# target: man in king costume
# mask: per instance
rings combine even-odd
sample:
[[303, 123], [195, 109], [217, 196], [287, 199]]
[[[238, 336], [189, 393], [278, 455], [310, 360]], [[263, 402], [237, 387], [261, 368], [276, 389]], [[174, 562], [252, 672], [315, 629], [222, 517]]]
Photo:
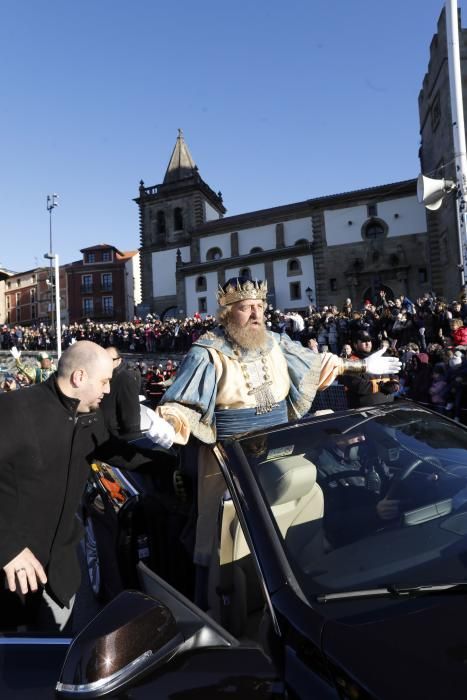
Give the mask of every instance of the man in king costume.
[[225, 483], [212, 453], [207, 446], [235, 434], [272, 426], [302, 417], [309, 411], [316, 392], [329, 386], [338, 375], [350, 372], [373, 374], [398, 373], [401, 363], [393, 357], [382, 357], [384, 348], [364, 360], [350, 361], [329, 353], [319, 354], [293, 341], [285, 334], [280, 335], [266, 330], [264, 318], [267, 290], [267, 283], [238, 277], [228, 281], [217, 293], [219, 327], [204, 334], [195, 342], [181, 364], [173, 384], [169, 387], [155, 413], [149, 433], [154, 441], [166, 446], [172, 443], [186, 444], [191, 434], [201, 442], [198, 459], [198, 512], [194, 561], [201, 566], [208, 566], [211, 554], [214, 528], [220, 499], [225, 489]]

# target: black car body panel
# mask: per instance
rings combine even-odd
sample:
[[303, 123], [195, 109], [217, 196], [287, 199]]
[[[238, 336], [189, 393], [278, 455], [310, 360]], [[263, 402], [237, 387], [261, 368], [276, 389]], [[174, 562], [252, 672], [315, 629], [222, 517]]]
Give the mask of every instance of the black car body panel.
[[[465, 624], [467, 577], [467, 429], [413, 403], [399, 403], [315, 417], [229, 439], [213, 448], [227, 485], [215, 530], [216, 544], [209, 574], [209, 611], [203, 612], [194, 604], [195, 572], [187, 551], [193, 523], [190, 497], [194, 486], [180, 481], [179, 464], [173, 455], [155, 454], [154, 470], [127, 473], [97, 465], [84, 499], [84, 518], [92, 519], [102, 582], [99, 593], [110, 599], [123, 588], [137, 587], [172, 613], [181, 642], [174, 641], [174, 652], [142, 676], [136, 674], [119, 696], [138, 698], [280, 697], [328, 700], [412, 700], [443, 697], [452, 700], [463, 698], [467, 687], [467, 630]], [[50, 669], [31, 667], [38, 679], [12, 681], [21, 664], [26, 665], [33, 646], [10, 648], [4, 643], [0, 649], [4, 661], [13, 659], [12, 676], [3, 678], [6, 698], [12, 690], [36, 687], [35, 699], [54, 697], [45, 678], [57, 678], [66, 647], [59, 645], [50, 655]]]

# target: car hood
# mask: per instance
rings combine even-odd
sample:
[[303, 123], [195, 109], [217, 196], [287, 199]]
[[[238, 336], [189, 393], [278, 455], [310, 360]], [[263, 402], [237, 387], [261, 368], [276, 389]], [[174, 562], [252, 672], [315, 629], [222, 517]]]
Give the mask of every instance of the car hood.
[[370, 601], [358, 601], [351, 606], [347, 603], [332, 602], [333, 611], [326, 603], [326, 613], [336, 613], [325, 624], [322, 638], [323, 650], [338, 676], [342, 670], [344, 678], [346, 673], [378, 700], [414, 700], [432, 698], [464, 699], [467, 686], [467, 595], [433, 596], [407, 600], [402, 602], [393, 600], [379, 601], [375, 604]]

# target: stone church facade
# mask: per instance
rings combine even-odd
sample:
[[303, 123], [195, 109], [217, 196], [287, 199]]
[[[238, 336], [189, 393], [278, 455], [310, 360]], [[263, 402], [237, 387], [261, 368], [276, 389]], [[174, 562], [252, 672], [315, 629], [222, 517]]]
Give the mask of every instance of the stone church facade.
[[216, 310], [215, 291], [229, 278], [240, 274], [268, 281], [269, 303], [284, 310], [306, 310], [310, 304], [341, 306], [348, 296], [357, 307], [368, 297], [372, 298], [383, 288], [389, 296], [402, 294], [414, 299], [430, 289], [428, 237], [425, 210], [416, 199], [416, 179], [340, 194], [332, 195], [228, 217], [220, 193], [216, 193], [203, 181], [180, 131], [162, 184], [150, 187], [140, 183], [139, 197], [135, 199], [140, 211], [140, 243], [143, 313], [154, 312], [162, 316], [191, 316], [196, 312], [213, 314]]
[[[460, 228], [455, 191], [447, 196], [438, 211], [427, 211], [417, 201], [415, 180], [382, 185], [228, 217], [220, 193], [216, 193], [202, 180], [180, 133], [162, 185], [146, 188], [142, 182], [137, 202], [140, 210], [140, 233], [144, 308], [163, 313], [168, 311], [189, 314], [204, 310], [211, 312], [215, 310], [214, 290], [228, 277], [243, 272], [268, 280], [272, 305], [286, 309], [305, 309], [311, 299], [316, 305], [341, 304], [348, 296], [356, 306], [381, 287], [391, 294], [404, 294], [414, 299], [430, 289], [449, 302], [458, 296], [463, 279], [462, 262], [466, 233]], [[419, 151], [421, 172], [428, 177], [456, 180], [445, 14], [443, 7], [430, 47], [428, 66], [418, 98], [421, 141]], [[460, 9], [458, 13], [460, 58], [463, 84], [467, 86], [467, 29], [462, 29]], [[165, 233], [158, 229], [157, 216], [162, 223]], [[464, 89], [464, 115], [467, 108]]]
[[[446, 15], [444, 7], [438, 21], [437, 32], [431, 41], [429, 64], [418, 99], [420, 123], [421, 144], [419, 153], [422, 173], [430, 178], [444, 178], [456, 181], [456, 174], [451, 105], [446, 28]], [[455, 192], [446, 197], [439, 211], [427, 212], [430, 264], [433, 287], [439, 295], [444, 296], [449, 301], [458, 297], [461, 281], [460, 263], [462, 259], [461, 244], [465, 238], [465, 232], [459, 232]], [[459, 9], [459, 44], [463, 90], [464, 115], [467, 107], [465, 95], [467, 82], [467, 30], [461, 28], [461, 15]]]

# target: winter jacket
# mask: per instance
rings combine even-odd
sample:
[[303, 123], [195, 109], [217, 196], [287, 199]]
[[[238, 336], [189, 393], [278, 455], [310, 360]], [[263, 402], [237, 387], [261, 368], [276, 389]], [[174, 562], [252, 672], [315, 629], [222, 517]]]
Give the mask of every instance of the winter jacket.
[[48, 577], [47, 590], [61, 605], [67, 605], [80, 584], [80, 570], [75, 547], [81, 537], [81, 527], [76, 515], [85, 484], [89, 474], [89, 466], [95, 453], [105, 459], [118, 451], [131, 467], [148, 460], [126, 444], [116, 439], [110, 440], [101, 412], [77, 414], [78, 400], [66, 397], [59, 389], [54, 375], [45, 382], [23, 390], [0, 395], [0, 567], [4, 566], [27, 546], [45, 568]]

